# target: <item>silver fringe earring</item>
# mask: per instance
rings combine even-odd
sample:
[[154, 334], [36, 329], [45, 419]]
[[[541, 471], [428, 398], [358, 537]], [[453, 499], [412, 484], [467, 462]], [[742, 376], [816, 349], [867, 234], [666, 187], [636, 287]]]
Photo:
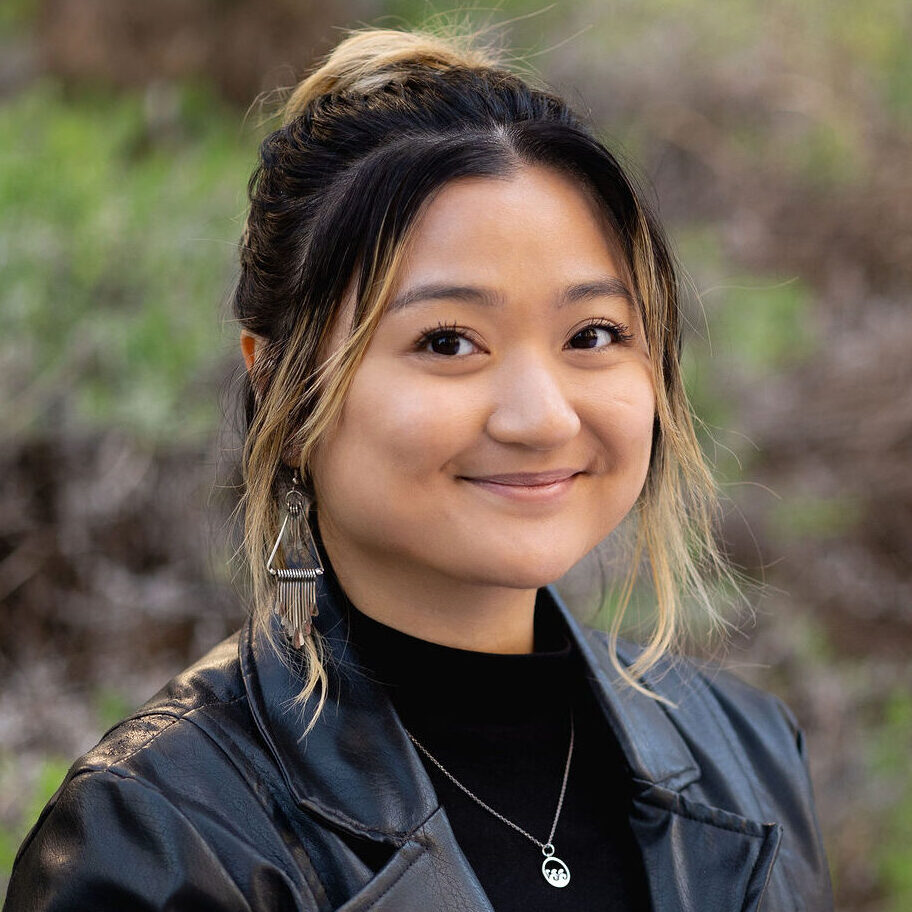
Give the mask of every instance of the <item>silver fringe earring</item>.
[[[299, 477], [296, 469], [293, 477], [291, 489], [287, 492], [285, 500], [287, 512], [267, 563], [267, 569], [277, 580], [274, 609], [281, 620], [284, 630], [296, 649], [302, 648], [305, 638], [311, 635], [312, 627], [311, 617], [317, 616], [316, 579], [325, 572], [306, 518], [310, 506], [299, 486]], [[283, 567], [277, 568], [272, 564], [287, 532], [287, 539], [284, 551]]]

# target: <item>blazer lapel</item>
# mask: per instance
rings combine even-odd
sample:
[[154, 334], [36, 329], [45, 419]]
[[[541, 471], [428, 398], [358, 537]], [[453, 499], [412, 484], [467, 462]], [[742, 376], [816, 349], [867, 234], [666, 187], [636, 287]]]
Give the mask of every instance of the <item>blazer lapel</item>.
[[[767, 891], [783, 829], [778, 823], [765, 823], [684, 797], [681, 791], [699, 780], [701, 771], [691, 751], [661, 703], [621, 683], [609, 656], [606, 636], [576, 621], [553, 586], [547, 586], [590, 670], [590, 683], [628, 761], [634, 786], [631, 828], [642, 852], [653, 912], [757, 912]], [[618, 651], [622, 664], [630, 665], [636, 651], [628, 645]], [[733, 755], [730, 769], [739, 769]]]
[[455, 839], [444, 809], [439, 807], [413, 837], [367, 885], [340, 908], [339, 912], [415, 912], [494, 912], [489, 900]]
[[[299, 736], [309, 721], [314, 705], [306, 705], [303, 715], [288, 704], [301, 686], [293, 655], [281, 656], [250, 620], [240, 639], [241, 664], [252, 712], [297, 804], [346, 832], [390, 846], [394, 852], [378, 873], [340, 908], [348, 912], [426, 912], [495, 912], [457, 842], [429, 777], [389, 698], [360, 668], [349, 644], [343, 607], [345, 598], [324, 551], [320, 556], [327, 571], [318, 583], [319, 614], [314, 618], [331, 651], [328, 673], [331, 688], [322, 715], [303, 741]], [[274, 641], [284, 645], [280, 624], [272, 618]]]

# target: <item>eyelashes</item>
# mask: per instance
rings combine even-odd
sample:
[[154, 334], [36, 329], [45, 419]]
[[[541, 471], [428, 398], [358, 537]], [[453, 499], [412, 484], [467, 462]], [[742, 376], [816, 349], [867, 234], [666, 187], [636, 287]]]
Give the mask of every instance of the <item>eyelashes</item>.
[[573, 339], [585, 332], [601, 328], [607, 330], [612, 338], [612, 344], [626, 345], [633, 342], [635, 337], [627, 325], [602, 318], [590, 321], [574, 333], [571, 338]]
[[447, 353], [436, 351], [428, 351], [428, 346], [434, 342], [442, 339], [451, 341], [467, 340], [477, 345], [468, 331], [459, 327], [455, 322], [451, 324], [440, 322], [435, 326], [424, 329], [421, 333], [415, 344], [416, 351], [431, 354], [447, 356]]
[[[467, 356], [468, 352], [429, 350], [429, 346], [435, 343], [441, 343], [444, 348], [458, 348], [463, 341], [467, 341], [473, 345], [479, 346], [471, 331], [454, 323], [440, 322], [435, 326], [424, 329], [416, 341], [414, 347], [417, 352], [451, 358]], [[570, 341], [587, 334], [587, 341], [592, 341], [598, 330], [606, 330], [612, 340], [606, 345], [586, 345], [575, 350], [603, 351], [618, 345], [629, 345], [635, 338], [628, 325], [603, 318], [598, 318], [589, 321], [574, 332]]]

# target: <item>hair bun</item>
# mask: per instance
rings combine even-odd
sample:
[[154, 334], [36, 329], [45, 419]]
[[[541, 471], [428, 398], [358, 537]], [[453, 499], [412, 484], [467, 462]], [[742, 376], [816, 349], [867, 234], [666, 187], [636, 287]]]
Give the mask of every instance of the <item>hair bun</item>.
[[426, 31], [403, 31], [379, 28], [350, 29], [349, 35], [328, 54], [318, 68], [297, 85], [284, 106], [283, 119], [286, 124], [302, 113], [314, 98], [327, 93], [351, 91], [369, 93], [407, 74], [415, 66], [444, 70], [458, 66], [474, 68], [493, 68], [501, 66], [499, 57], [493, 49], [475, 44], [477, 33], [434, 34]]

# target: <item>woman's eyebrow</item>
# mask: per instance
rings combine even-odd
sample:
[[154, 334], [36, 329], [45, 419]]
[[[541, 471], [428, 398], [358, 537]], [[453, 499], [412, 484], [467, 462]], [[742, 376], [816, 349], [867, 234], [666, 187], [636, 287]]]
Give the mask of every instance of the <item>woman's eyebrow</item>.
[[[470, 303], [496, 307], [503, 306], [503, 296], [498, 292], [482, 286], [456, 285], [437, 282], [430, 282], [417, 285], [397, 295], [389, 306], [389, 312], [399, 311], [419, 301], [446, 300], [458, 300]], [[629, 305], [633, 306], [633, 297], [625, 283], [620, 278], [613, 276], [607, 276], [566, 286], [554, 305], [559, 308], [571, 303], [602, 297], [620, 297], [625, 299]]]

